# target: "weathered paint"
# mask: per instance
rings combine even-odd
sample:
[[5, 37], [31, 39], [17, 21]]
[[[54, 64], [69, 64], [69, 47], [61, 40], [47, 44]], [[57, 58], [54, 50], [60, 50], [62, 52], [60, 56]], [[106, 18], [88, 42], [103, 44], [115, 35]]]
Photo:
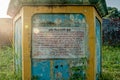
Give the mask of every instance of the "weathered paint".
[[[82, 13], [86, 17], [86, 21], [88, 24], [88, 34], [89, 32], [88, 38], [88, 42], [89, 58], [88, 63], [87, 76], [87, 80], [95, 80], [96, 78], [95, 79], [96, 73], [96, 67], [95, 62], [96, 62], [95, 58], [96, 60], [95, 54], [96, 56], [96, 37], [95, 33], [96, 35], [95, 22], [95, 17], [97, 17], [101, 22], [101, 18], [94, 7], [92, 6], [61, 6], [63, 7], [55, 6], [39, 6], [35, 7], [34, 5], [34, 7], [30, 6], [24, 6], [20, 11], [14, 18], [14, 24], [16, 20], [21, 16], [22, 20], [22, 33], [25, 35], [22, 35], [22, 60], [23, 58], [22, 65], [22, 79], [25, 80], [30, 80], [31, 78], [31, 73], [32, 75], [31, 70], [31, 34], [32, 36], [31, 32], [32, 24], [31, 26], [32, 21], [31, 23], [31, 18], [34, 14], [39, 13], [54, 13], [52, 14], [57, 13], [73, 13], [71, 14], [76, 13], [80, 14]], [[54, 62], [52, 61], [50, 61], [50, 65], [53, 65]], [[50, 70], [53, 70], [53, 66], [51, 66]], [[51, 75], [53, 75], [53, 72], [50, 72]], [[73, 61], [74, 64], [74, 61], [75, 60], [71, 60], [71, 62]], [[24, 27], [27, 25], [28, 28]], [[79, 61], [78, 59], [77, 61]], [[91, 20], [92, 19], [94, 20]]]
[[14, 28], [15, 33], [14, 37], [15, 41], [14, 39], [15, 43], [14, 41], [15, 45], [14, 47], [15, 51], [15, 55], [14, 53], [15, 59], [15, 68], [16, 72], [17, 72], [21, 73], [22, 71], [22, 29], [21, 25], [22, 27], [21, 18], [19, 18], [15, 23], [15, 28], [14, 26], [15, 30]]
[[[33, 8], [35, 7], [30, 8], [32, 7], [25, 7], [22, 9], [26, 12], [24, 12], [24, 17], [26, 17], [28, 18], [25, 18], [24, 23], [30, 25], [28, 26], [32, 25], [28, 22], [31, 22], [31, 18], [27, 17], [27, 16], [31, 16], [36, 13], [52, 13], [50, 12], [57, 13], [82, 13], [86, 16], [86, 20], [88, 23], [89, 27], [93, 27], [94, 25], [94, 21], [90, 20], [90, 18], [94, 18], [94, 17], [93, 13], [89, 13], [89, 12], [93, 12], [94, 10], [95, 9], [89, 6], [90, 7], [83, 6], [85, 7], [81, 6], [83, 7], [75, 6], [77, 7], [73, 6], [69, 7], [71, 6], [64, 7], [66, 6], [62, 7], [56, 7], [58, 6], [50, 8], [48, 7], [41, 7], [35, 8], [37, 7]], [[95, 43], [94, 39], [95, 41], [94, 36], [94, 28], [90, 28], [88, 29], [89, 35], [88, 34], [89, 38], [89, 42], [88, 42], [89, 44], [87, 45], [91, 46], [91, 45], [94, 47], [89, 47], [90, 53], [93, 53], [88, 57], [90, 57], [89, 60], [90, 61], [88, 67], [89, 65], [88, 70], [88, 74], [90, 75], [87, 75], [87, 78], [90, 80], [94, 80], [95, 73], [93, 72], [95, 71], [94, 68], [94, 63], [95, 65], [94, 61], [94, 57], [95, 59], [94, 54], [95, 48], [94, 41]], [[23, 79], [24, 77], [24, 79], [28, 79], [30, 75], [26, 75], [25, 73], [29, 73], [27, 72], [32, 73], [26, 69], [24, 69]], [[24, 40], [24, 44], [25, 46], [27, 42], [28, 45], [29, 41], [29, 37], [28, 40], [24, 34], [25, 38]], [[28, 60], [27, 60], [25, 61], [24, 62], [24, 68], [31, 68], [25, 63], [28, 63]], [[27, 54], [29, 55], [29, 50], [26, 49], [28, 48], [24, 46], [24, 51], [28, 52]], [[28, 32], [25, 28], [24, 30], [26, 31], [24, 33], [29, 33], [29, 30]], [[73, 10], [73, 12], [70, 11]], [[25, 34], [27, 35], [29, 34]]]
[[100, 75], [101, 71], [101, 26], [100, 22], [96, 17], [96, 80], [99, 80]]
[[54, 75], [54, 80], [69, 80], [70, 76], [70, 70], [69, 72], [70, 68], [68, 60], [54, 60], [54, 69], [53, 70], [54, 74], [53, 77]]
[[32, 57], [35, 58], [47, 59], [50, 58], [77, 58], [84, 57], [86, 53], [87, 47], [88, 47], [86, 42], [88, 38], [87, 33], [87, 28], [86, 26], [87, 24], [83, 15], [81, 14], [38, 14], [40, 15], [35, 15], [32, 20], [33, 24], [32, 37]]
[[50, 61], [48, 60], [32, 59], [32, 79], [43, 80], [50, 80], [50, 76], [51, 78], [50, 73]]
[[[81, 62], [76, 60], [78, 59], [87, 57], [87, 52], [89, 51], [86, 51], [88, 47], [86, 44], [87, 44], [87, 40], [85, 39], [88, 39], [87, 32], [87, 25], [86, 20], [84, 15], [80, 14], [37, 14], [33, 16], [32, 21], [32, 66], [32, 76], [38, 76], [39, 78], [39, 80], [69, 80], [69, 79], [72, 75], [69, 74], [72, 73], [74, 74], [75, 73], [71, 70], [70, 69], [74, 67], [83, 66]], [[45, 68], [44, 65], [40, 65], [38, 64], [43, 64], [42, 59], [47, 60], [49, 61], [45, 62], [45, 64], [49, 66], [47, 67], [46, 65], [46, 71], [42, 68]], [[50, 59], [53, 59], [53, 65], [50, 65]], [[65, 59], [74, 59], [74, 61], [72, 64], [71, 60], [63, 60]], [[54, 68], [50, 70], [50, 67]], [[46, 77], [47, 74], [50, 77]], [[85, 60], [84, 63], [87, 63]], [[43, 75], [44, 76], [39, 76], [39, 75]], [[76, 74], [80, 74], [79, 72]], [[37, 60], [38, 58], [39, 60], [39, 61]], [[43, 71], [40, 70], [43, 69]], [[50, 74], [51, 72], [52, 74], [52, 75]], [[58, 59], [60, 60], [55, 60]], [[75, 63], [77, 64], [74, 64]], [[81, 70], [82, 72], [82, 69]], [[44, 71], [46, 72], [43, 72]]]
[[53, 5], [51, 6], [56, 5], [61, 5], [59, 6], [68, 5], [79, 5], [79, 6], [83, 5], [87, 6], [86, 5], [94, 6], [97, 10], [98, 12], [101, 16], [105, 16], [107, 13], [107, 9], [105, 0], [11, 0], [10, 3], [8, 10], [8, 14], [12, 16], [16, 15], [16, 11], [17, 13], [18, 11], [22, 6], [27, 6], [25, 5], [29, 6], [27, 5], [38, 6], [50, 6]]

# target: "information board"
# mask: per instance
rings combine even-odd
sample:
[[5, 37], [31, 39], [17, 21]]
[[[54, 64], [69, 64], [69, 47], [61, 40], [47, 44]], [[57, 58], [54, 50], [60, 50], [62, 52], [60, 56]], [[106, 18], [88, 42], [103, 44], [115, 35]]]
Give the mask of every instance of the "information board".
[[[43, 19], [38, 19], [34, 21], [33, 31], [32, 34], [32, 57], [35, 58], [45, 59], [48, 58], [77, 58], [83, 57], [85, 56], [86, 46], [86, 41], [87, 37], [86, 32], [87, 34], [86, 24], [84, 23], [80, 23], [82, 24], [79, 24], [83, 26], [79, 26], [73, 25], [69, 27], [70, 26], [66, 26], [62, 27], [58, 25], [54, 26], [49, 26], [48, 24], [48, 27], [43, 25], [43, 24], [39, 21]], [[46, 25], [51, 21], [45, 20], [48, 21], [45, 25]], [[51, 18], [55, 19], [55, 17], [50, 18], [53, 19]], [[62, 18], [64, 16], [63, 14]], [[52, 20], [52, 21], [56, 22], [53, 20]], [[38, 18], [37, 16], [36, 18]]]

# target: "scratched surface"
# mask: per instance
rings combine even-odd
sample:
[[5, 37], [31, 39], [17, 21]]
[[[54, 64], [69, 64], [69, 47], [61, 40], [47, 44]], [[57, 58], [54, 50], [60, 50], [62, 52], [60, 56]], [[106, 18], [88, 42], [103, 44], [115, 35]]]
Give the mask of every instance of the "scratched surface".
[[96, 80], [99, 80], [101, 69], [101, 32], [100, 27], [101, 27], [100, 23], [98, 19], [96, 19]]
[[14, 54], [15, 58], [15, 67], [16, 71], [20, 71], [21, 73], [22, 67], [22, 27], [21, 18], [17, 20], [15, 24], [15, 36], [14, 34], [15, 47], [14, 46], [15, 50], [15, 56]]
[[[87, 56], [87, 41], [88, 37], [87, 32], [87, 23], [84, 15], [80, 14], [37, 14], [33, 16], [32, 21], [32, 28], [33, 26], [32, 33], [32, 74], [33, 78], [37, 78], [39, 80], [69, 80], [70, 76], [74, 73], [71, 69], [73, 67], [83, 66], [82, 61], [80, 61], [80, 58], [83, 58]], [[79, 71], [78, 74], [81, 74]]]

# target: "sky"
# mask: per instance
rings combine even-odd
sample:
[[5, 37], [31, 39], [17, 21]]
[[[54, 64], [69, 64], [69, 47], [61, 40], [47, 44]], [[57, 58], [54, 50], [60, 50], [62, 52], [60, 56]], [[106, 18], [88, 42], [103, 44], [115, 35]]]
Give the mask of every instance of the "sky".
[[107, 6], [110, 7], [114, 7], [118, 8], [119, 12], [120, 10], [120, 0], [106, 0]]
[[[9, 5], [10, 0], [0, 0], [0, 18], [9, 18], [11, 17], [7, 15], [8, 3]], [[120, 0], [106, 0], [107, 6], [111, 7], [109, 6], [114, 7], [118, 8], [119, 11], [120, 9]]]
[[9, 18], [9, 16], [7, 16], [7, 13], [8, 5], [10, 1], [11, 0], [0, 0], [0, 18], [7, 18], [5, 17]]

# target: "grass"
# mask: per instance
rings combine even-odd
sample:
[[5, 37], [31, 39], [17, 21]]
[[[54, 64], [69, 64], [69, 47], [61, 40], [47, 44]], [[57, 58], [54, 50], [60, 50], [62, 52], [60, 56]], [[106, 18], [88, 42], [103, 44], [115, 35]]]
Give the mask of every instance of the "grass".
[[9, 79], [10, 80], [11, 76], [12, 78], [13, 71], [12, 73], [13, 69], [13, 58], [12, 49], [9, 47], [3, 47], [5, 48], [1, 48], [0, 51], [0, 80], [5, 80]]
[[117, 47], [109, 46], [103, 46], [102, 51], [102, 80], [120, 80], [120, 47], [116, 46]]
[[0, 48], [0, 80], [20, 80], [18, 75], [16, 74], [14, 74], [14, 70], [13, 59], [13, 51], [12, 47], [2, 47], [4, 48]]
[[[120, 47], [104, 46], [103, 45], [102, 52], [102, 76], [101, 80], [120, 80]], [[14, 73], [13, 58], [13, 51], [12, 53], [13, 49], [10, 47], [3, 47], [5, 48], [0, 49], [0, 80], [21, 80], [19, 76], [19, 73], [18, 75]]]

